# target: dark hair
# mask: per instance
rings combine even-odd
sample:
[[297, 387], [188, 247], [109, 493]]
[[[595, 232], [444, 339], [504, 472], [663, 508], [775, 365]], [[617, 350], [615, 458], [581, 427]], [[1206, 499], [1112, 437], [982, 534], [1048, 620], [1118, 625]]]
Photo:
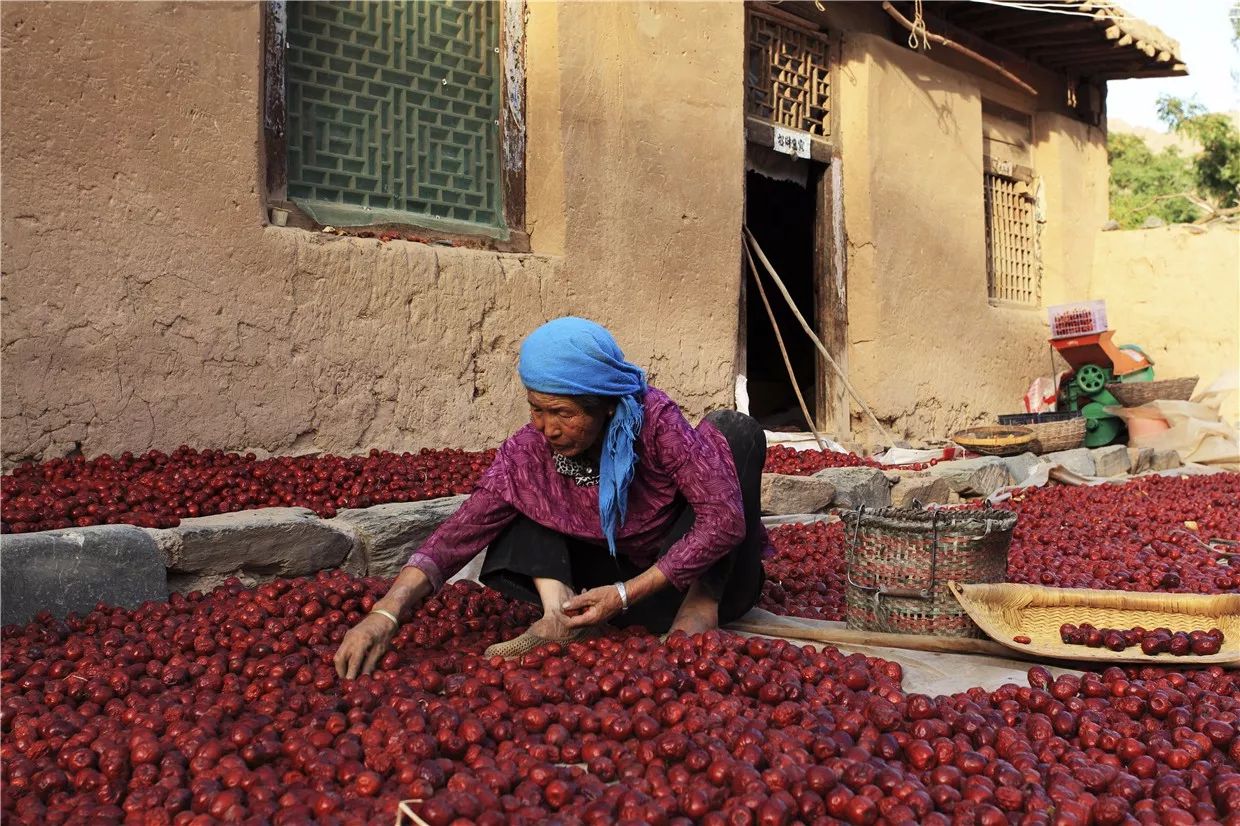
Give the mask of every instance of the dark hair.
[[615, 408], [616, 402], [614, 397], [592, 394], [582, 394], [584, 395], [568, 396], [585, 411], [592, 413], [608, 408]]

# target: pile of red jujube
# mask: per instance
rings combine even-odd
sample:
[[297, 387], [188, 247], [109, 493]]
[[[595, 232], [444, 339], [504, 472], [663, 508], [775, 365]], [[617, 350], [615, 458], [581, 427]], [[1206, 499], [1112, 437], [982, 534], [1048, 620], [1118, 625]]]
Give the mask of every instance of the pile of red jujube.
[[819, 620], [842, 621], [844, 617], [844, 588], [845, 578], [844, 531], [842, 522], [820, 522], [784, 525], [771, 528], [770, 535], [777, 554], [764, 562], [767, 580], [758, 607], [783, 615]]
[[[811, 475], [827, 468], [867, 467], [872, 468], [882, 468], [885, 466], [872, 459], [849, 453], [815, 450], [801, 450], [781, 445], [776, 445], [768, 448], [764, 472], [785, 475]], [[918, 463], [899, 466], [904, 470], [921, 470], [938, 463], [938, 459], [925, 463]]]
[[[1226, 474], [1181, 478], [1146, 477], [1123, 484], [1088, 487], [1055, 486], [1032, 489], [1002, 506], [1020, 513], [1009, 552], [1008, 580], [1012, 582], [1116, 590], [1214, 594], [1240, 590], [1240, 555], [1230, 559], [1207, 546], [1210, 538], [1240, 539], [1240, 474]], [[777, 554], [765, 563], [768, 577], [760, 607], [780, 614], [823, 620], [843, 620], [843, 592], [845, 580], [845, 536], [841, 523], [777, 526], [769, 531]], [[1186, 522], [1196, 523], [1196, 531], [1186, 528]]]
[[1166, 653], [1176, 656], [1206, 656], [1218, 654], [1226, 637], [1217, 627], [1208, 630], [1174, 631], [1163, 626], [1148, 631], [1141, 627], [1126, 629], [1096, 628], [1091, 623], [1083, 623], [1079, 626], [1068, 623], [1060, 627], [1060, 638], [1064, 644], [1107, 649], [1118, 652], [1131, 647], [1139, 647], [1144, 654], [1151, 656]]
[[327, 518], [342, 509], [425, 499], [469, 492], [496, 452], [469, 453], [455, 449], [398, 453], [371, 450], [369, 455], [280, 457], [259, 460], [253, 455], [211, 450], [198, 451], [184, 445], [169, 455], [154, 450], [140, 455], [102, 456], [88, 461], [80, 457], [22, 465], [0, 480], [0, 531], [15, 533], [123, 522], [144, 527], [173, 527], [183, 518], [275, 506], [304, 506]]
[[630, 630], [587, 642], [547, 646], [512, 662], [480, 656], [486, 644], [517, 632], [535, 613], [473, 584], [450, 584], [402, 628], [376, 674], [347, 683], [336, 678], [331, 661], [335, 646], [387, 584], [334, 573], [246, 589], [236, 584], [130, 610], [100, 608], [85, 617], [4, 629], [0, 705], [0, 814], [11, 824], [364, 824], [393, 822], [398, 801], [416, 799], [415, 812], [433, 826], [470, 823], [701, 824], [1007, 824], [1231, 823], [1240, 813], [1240, 687], [1235, 676], [1216, 667], [1186, 674], [1150, 669], [1055, 677], [1039, 666], [1030, 670], [1027, 684], [935, 697], [903, 692], [897, 663], [719, 632], [667, 640]]
[[[15, 533], [119, 523], [162, 528], [176, 526], [182, 518], [277, 506], [307, 507], [323, 517], [331, 517], [340, 509], [420, 500], [470, 492], [479, 477], [495, 457], [495, 449], [474, 453], [453, 449], [398, 453], [373, 450], [367, 455], [279, 457], [258, 460], [255, 455], [182, 446], [168, 455], [158, 451], [86, 459], [78, 457], [21, 465], [0, 480], [0, 533]], [[767, 472], [806, 475], [828, 467], [876, 466], [873, 461], [850, 454], [795, 450], [777, 446], [768, 451]]]
[[1143, 477], [1121, 485], [1107, 484], [1088, 487], [1054, 486], [1032, 489], [1005, 505], [1019, 513], [1009, 554], [1008, 580], [1013, 582], [1113, 590], [1210, 594], [1240, 591], [1240, 555], [1230, 558], [1207, 545], [1210, 538], [1240, 539], [1240, 474], [1220, 473], [1215, 475], [1179, 478]]

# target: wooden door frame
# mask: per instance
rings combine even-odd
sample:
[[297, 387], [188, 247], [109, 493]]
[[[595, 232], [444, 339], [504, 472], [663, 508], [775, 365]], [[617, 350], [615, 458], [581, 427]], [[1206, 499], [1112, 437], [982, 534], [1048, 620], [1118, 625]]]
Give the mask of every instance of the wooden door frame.
[[[814, 265], [815, 325], [826, 349], [844, 372], [848, 373], [848, 314], [846, 242], [843, 215], [842, 178], [842, 159], [837, 152], [829, 164], [813, 169], [816, 200], [815, 212]], [[841, 378], [826, 360], [818, 354], [816, 376], [816, 411], [817, 426], [839, 438], [849, 438], [851, 434], [851, 414], [848, 395]]]
[[[837, 96], [843, 79], [840, 70], [843, 40], [839, 33], [827, 33], [831, 53], [829, 130], [826, 139], [812, 140], [808, 186], [812, 187], [815, 203], [813, 295], [813, 323], [824, 346], [843, 371], [847, 374], [849, 345], [848, 332], [847, 247], [843, 210], [842, 163], [839, 138], [841, 121]], [[851, 437], [851, 408], [846, 389], [840, 377], [815, 348], [815, 409], [811, 411], [817, 428], [840, 439]], [[740, 318], [736, 375], [744, 373], [748, 353], [747, 300], [749, 274], [742, 249], [741, 261]], [[792, 25], [824, 34], [819, 23], [764, 2], [747, 2], [747, 7]], [[743, 118], [747, 156], [749, 143], [769, 147], [773, 144], [774, 126], [749, 115], [746, 103]], [[742, 175], [742, 216], [747, 214], [749, 194]], [[747, 13], [744, 41], [748, 50], [749, 37]], [[791, 335], [804, 334], [798, 330]]]

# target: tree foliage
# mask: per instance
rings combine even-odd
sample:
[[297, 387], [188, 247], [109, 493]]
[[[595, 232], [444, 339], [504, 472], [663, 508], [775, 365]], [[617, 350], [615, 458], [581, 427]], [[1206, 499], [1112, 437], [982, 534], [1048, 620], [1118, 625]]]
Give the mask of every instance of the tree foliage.
[[1224, 208], [1233, 207], [1240, 203], [1240, 134], [1230, 117], [1224, 114], [1208, 112], [1198, 103], [1164, 94], [1157, 100], [1159, 118], [1175, 131], [1193, 138], [1203, 147], [1193, 160], [1193, 171], [1198, 194]]
[[1153, 153], [1141, 137], [1125, 133], [1111, 133], [1108, 137], [1108, 153], [1110, 164], [1110, 215], [1124, 230], [1139, 227], [1149, 216], [1156, 216], [1168, 223], [1190, 222], [1199, 216], [1198, 210], [1187, 200], [1176, 195], [1193, 190], [1193, 173], [1189, 160], [1180, 154], [1176, 148], [1170, 147], [1157, 154]]

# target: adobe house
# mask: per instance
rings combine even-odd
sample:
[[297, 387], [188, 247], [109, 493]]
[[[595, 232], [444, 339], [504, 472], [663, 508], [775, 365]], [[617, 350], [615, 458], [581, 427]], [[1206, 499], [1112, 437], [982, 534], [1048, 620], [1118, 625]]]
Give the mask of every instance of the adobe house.
[[[570, 312], [610, 325], [630, 354], [693, 415], [732, 404], [742, 375], [751, 409], [773, 423], [794, 407], [770, 327], [744, 263], [742, 227], [748, 226], [829, 350], [879, 417], [896, 433], [928, 437], [1016, 406], [1030, 378], [1047, 370], [1045, 304], [1082, 297], [1098, 229], [1106, 219], [1105, 81], [1185, 73], [1173, 42], [1109, 5], [1081, 2], [1071, 14], [971, 2], [912, 3], [474, 2], [468, 3], [3, 4], [3, 460], [194, 446], [291, 452], [492, 445], [525, 418], [514, 366], [519, 339], [546, 318]], [[865, 434], [867, 424], [766, 283], [802, 385], [821, 426], [838, 436]]]

